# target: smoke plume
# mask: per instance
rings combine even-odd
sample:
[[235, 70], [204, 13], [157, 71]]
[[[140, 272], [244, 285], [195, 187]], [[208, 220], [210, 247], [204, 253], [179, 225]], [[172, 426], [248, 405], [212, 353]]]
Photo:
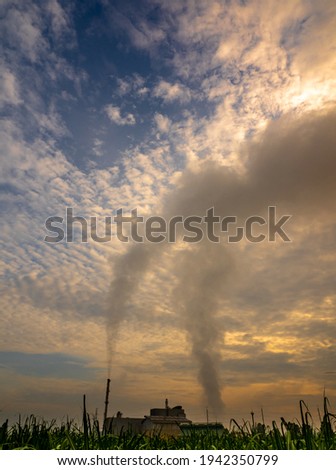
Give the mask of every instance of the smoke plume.
[[[300, 116], [289, 114], [270, 124], [263, 134], [251, 142], [247, 143], [240, 156], [245, 162], [245, 171], [239, 172], [219, 164], [206, 162], [195, 171], [188, 169], [182, 175], [175, 190], [165, 199], [163, 215], [168, 221], [174, 215], [188, 216], [193, 215], [204, 216], [207, 209], [213, 207], [220, 217], [235, 215], [240, 220], [253, 215], [265, 216], [269, 205], [276, 205], [281, 212], [292, 215], [292, 229], [309, 226], [313, 223], [328, 223], [327, 216], [335, 210], [336, 192], [335, 178], [336, 162], [335, 154], [336, 142], [336, 113], [334, 109], [319, 113], [315, 112]], [[205, 240], [197, 244], [186, 246], [173, 253], [172, 271], [177, 285], [171, 292], [171, 303], [179, 316], [189, 339], [191, 352], [198, 369], [198, 378], [208, 404], [219, 417], [223, 414], [224, 407], [222, 399], [222, 377], [225, 373], [220, 366], [220, 352], [225, 332], [220, 329], [218, 319], [220, 315], [219, 306], [226, 294], [230, 282], [239, 282], [239, 248], [228, 244], [223, 240], [217, 244]], [[114, 268], [114, 280], [110, 290], [108, 326], [110, 347], [129, 308], [129, 304], [145, 274], [159, 263], [165, 252], [173, 250], [168, 243], [135, 245], [118, 260]]]

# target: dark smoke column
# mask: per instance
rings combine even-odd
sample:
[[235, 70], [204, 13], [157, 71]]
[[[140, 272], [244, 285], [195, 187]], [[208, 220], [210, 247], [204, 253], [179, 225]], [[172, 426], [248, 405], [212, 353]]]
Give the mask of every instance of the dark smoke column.
[[218, 301], [221, 297], [228, 277], [231, 270], [232, 262], [223, 246], [205, 241], [179, 254], [176, 269], [178, 276], [178, 282], [175, 291], [174, 301], [186, 330], [191, 346], [191, 351], [198, 368], [198, 379], [203, 389], [207, 403], [217, 418], [222, 419], [224, 411], [224, 405], [221, 395], [220, 364], [220, 349], [222, 341], [222, 332], [216, 320]]

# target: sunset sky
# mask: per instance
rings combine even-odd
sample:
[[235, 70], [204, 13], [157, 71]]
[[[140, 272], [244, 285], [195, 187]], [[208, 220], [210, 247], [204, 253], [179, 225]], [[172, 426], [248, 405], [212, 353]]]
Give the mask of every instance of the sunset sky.
[[[33, 413], [46, 417], [80, 417], [82, 395], [86, 393], [88, 409], [102, 416], [107, 375], [111, 377], [110, 416], [120, 410], [127, 416], [143, 416], [152, 407], [163, 406], [166, 396], [172, 405], [182, 404], [190, 420], [204, 421], [207, 406], [210, 420], [248, 419], [252, 409], [259, 421], [261, 407], [267, 420], [299, 417], [298, 401], [303, 398], [314, 412], [322, 404], [324, 389], [335, 411], [336, 389], [336, 248], [336, 1], [330, 0], [109, 0], [2, 0], [0, 8], [1, 52], [0, 58], [1, 154], [0, 192], [1, 234], [0, 422]], [[291, 241], [275, 240], [228, 242], [227, 234], [222, 234], [219, 242], [185, 243], [179, 228], [176, 243], [122, 243], [113, 231], [112, 240], [104, 244], [90, 239], [82, 244], [78, 225], [73, 242], [47, 243], [45, 221], [50, 217], [65, 217], [67, 207], [77, 216], [97, 217], [98, 233], [103, 234], [105, 217], [113, 217], [121, 207], [128, 216], [134, 208], [143, 217], [204, 216], [211, 207], [219, 217], [236, 216], [240, 226], [250, 216], [268, 217], [269, 206], [276, 207], [277, 217], [292, 216], [284, 227]], [[267, 227], [255, 227], [255, 234], [267, 233]]]

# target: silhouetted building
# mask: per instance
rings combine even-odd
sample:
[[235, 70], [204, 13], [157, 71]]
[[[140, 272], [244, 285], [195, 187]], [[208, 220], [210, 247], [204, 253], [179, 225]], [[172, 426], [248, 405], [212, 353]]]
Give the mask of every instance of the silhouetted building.
[[181, 433], [180, 424], [192, 424], [191, 420], [187, 419], [184, 409], [180, 406], [176, 406], [171, 409], [168, 405], [168, 400], [166, 399], [164, 408], [152, 408], [150, 411], [150, 415], [145, 415], [144, 418], [136, 418], [122, 417], [122, 414], [119, 410], [116, 417], [110, 417], [105, 420], [105, 430], [110, 433], [119, 435], [123, 433], [131, 432], [133, 434], [143, 433], [150, 434], [173, 435], [175, 436]]

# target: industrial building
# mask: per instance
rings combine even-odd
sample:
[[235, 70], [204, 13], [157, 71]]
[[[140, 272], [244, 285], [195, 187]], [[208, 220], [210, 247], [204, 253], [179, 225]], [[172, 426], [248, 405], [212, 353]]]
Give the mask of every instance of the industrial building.
[[131, 432], [133, 434], [157, 434], [169, 436], [177, 436], [181, 433], [180, 424], [192, 424], [191, 420], [187, 419], [184, 409], [179, 405], [172, 408], [168, 406], [168, 400], [166, 399], [164, 408], [154, 408], [150, 409], [150, 414], [146, 415], [142, 418], [135, 418], [123, 417], [120, 411], [117, 413], [115, 417], [106, 417], [104, 425], [106, 432], [119, 435], [123, 433]]

